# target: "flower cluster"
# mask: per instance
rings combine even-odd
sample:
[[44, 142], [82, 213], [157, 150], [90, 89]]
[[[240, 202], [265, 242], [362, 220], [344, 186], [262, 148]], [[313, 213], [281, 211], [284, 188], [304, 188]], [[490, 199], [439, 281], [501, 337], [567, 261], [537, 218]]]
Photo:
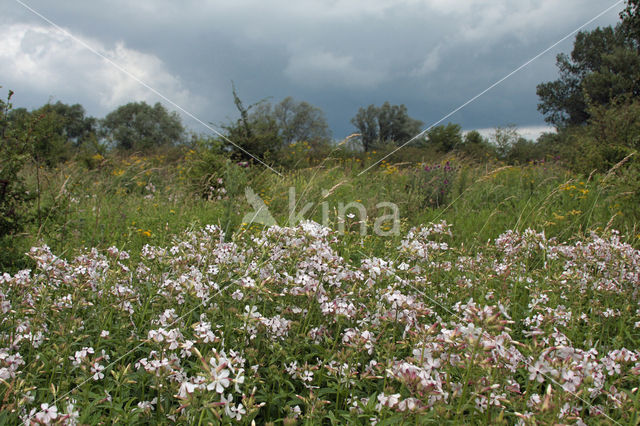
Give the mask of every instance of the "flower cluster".
[[640, 356], [635, 339], [640, 318], [640, 255], [615, 232], [562, 243], [533, 230], [509, 231], [473, 251], [457, 245], [451, 225], [443, 222], [412, 228], [398, 243], [393, 253], [353, 252], [341, 236], [314, 222], [302, 222], [298, 226], [246, 231], [226, 239], [222, 229], [211, 225], [176, 236], [165, 248], [146, 245], [138, 254], [111, 247], [103, 251], [90, 248], [67, 260], [55, 255], [44, 245], [28, 252], [37, 268], [0, 276], [0, 394], [10, 422], [71, 425], [89, 418], [104, 422], [116, 414], [123, 422], [144, 423], [159, 417], [177, 423], [263, 422], [307, 419], [313, 422], [333, 415], [350, 422], [401, 418], [470, 418], [479, 422], [504, 418], [509, 422], [580, 422], [592, 415], [598, 421], [630, 422], [638, 407], [635, 394], [640, 373]]

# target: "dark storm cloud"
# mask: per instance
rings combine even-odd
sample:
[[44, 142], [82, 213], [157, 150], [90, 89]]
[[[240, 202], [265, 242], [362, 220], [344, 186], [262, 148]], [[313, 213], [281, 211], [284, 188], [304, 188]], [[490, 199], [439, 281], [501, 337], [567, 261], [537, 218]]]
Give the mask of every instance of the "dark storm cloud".
[[[93, 1], [49, 2], [42, 0], [24, 2], [91, 45], [205, 121], [221, 124], [237, 116], [231, 94], [231, 79], [247, 105], [265, 98], [277, 101], [289, 95], [322, 107], [337, 138], [352, 132], [349, 121], [360, 106], [387, 101], [407, 104], [411, 115], [429, 125], [451, 111], [613, 3], [598, 0], [486, 1], [473, 0], [405, 1], [273, 1], [199, 2], [139, 1], [134, 3]], [[7, 1], [0, 8], [0, 36], [0, 84], [17, 92], [16, 104], [40, 105], [51, 96], [68, 103], [82, 102], [92, 114], [101, 116], [118, 105], [134, 100], [156, 101], [157, 97], [83, 48], [64, 37], [17, 2]], [[449, 119], [468, 128], [486, 128], [514, 123], [520, 126], [542, 125], [542, 118], [536, 109], [535, 85], [556, 78], [555, 53], [572, 49], [570, 39]], [[616, 23], [621, 4], [588, 28]]]

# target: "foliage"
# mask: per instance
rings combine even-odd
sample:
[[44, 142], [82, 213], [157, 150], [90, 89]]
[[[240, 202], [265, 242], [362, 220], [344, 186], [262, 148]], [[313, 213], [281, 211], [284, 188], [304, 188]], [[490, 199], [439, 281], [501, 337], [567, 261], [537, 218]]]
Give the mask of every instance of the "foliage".
[[315, 148], [319, 148], [326, 144], [330, 137], [330, 131], [322, 110], [306, 102], [298, 102], [288, 96], [275, 106], [264, 100], [249, 106], [245, 107], [238, 95], [234, 85], [233, 90], [234, 101], [241, 117], [234, 123], [224, 126], [227, 133], [227, 149], [233, 151], [236, 158], [251, 161], [256, 157], [261, 160], [270, 162], [279, 161], [279, 151], [294, 143], [309, 142]]
[[107, 115], [101, 122], [102, 135], [110, 143], [121, 150], [130, 151], [148, 151], [156, 147], [170, 146], [184, 142], [185, 132], [179, 116], [176, 112], [168, 112], [166, 108], [158, 102], [153, 107], [145, 102], [131, 102], [118, 108]]
[[499, 159], [505, 159], [509, 153], [511, 149], [521, 138], [514, 124], [506, 127], [498, 127], [494, 129], [490, 139], [496, 148], [496, 152]]
[[93, 118], [79, 118], [77, 114], [84, 114], [81, 105], [68, 106], [59, 102], [55, 104], [47, 104], [30, 112], [23, 108], [14, 109], [7, 116], [10, 123], [17, 131], [24, 133], [31, 133], [33, 137], [33, 142], [30, 146], [30, 156], [40, 164], [52, 166], [70, 159], [80, 145], [91, 138], [95, 141], [95, 135], [89, 130], [85, 131], [84, 125], [93, 126]]
[[16, 120], [10, 119], [12, 111], [11, 99], [14, 92], [10, 91], [6, 101], [0, 99], [0, 238], [20, 232], [28, 220], [29, 201], [33, 198], [27, 189], [22, 171], [30, 157], [30, 151], [32, 143], [32, 129], [26, 129], [18, 125]]
[[460, 148], [463, 142], [463, 138], [462, 129], [460, 125], [452, 123], [448, 123], [447, 125], [441, 125], [435, 126], [428, 130], [426, 134], [426, 143], [431, 145], [441, 152], [446, 153], [450, 152], [457, 148]]
[[[576, 172], [589, 174], [595, 171], [605, 172], [633, 153], [639, 151], [640, 125], [637, 118], [640, 113], [639, 101], [635, 98], [624, 96], [613, 100], [609, 106], [596, 105], [589, 107], [590, 118], [585, 126], [562, 129], [558, 134], [550, 134], [540, 138], [537, 144], [537, 148], [548, 157], [552, 157], [561, 159]], [[637, 161], [634, 154], [622, 167], [629, 167]]]
[[363, 149], [367, 152], [378, 146], [391, 143], [396, 144], [408, 142], [412, 138], [418, 135], [421, 131], [422, 122], [409, 117], [406, 105], [392, 105], [386, 101], [382, 106], [378, 107], [370, 105], [366, 108], [360, 107], [355, 117], [351, 121], [359, 133]]
[[259, 230], [243, 229], [227, 237], [218, 225], [197, 226], [174, 235], [164, 245], [148, 244], [134, 251], [111, 246], [104, 249], [80, 249], [77, 256], [61, 257], [42, 244], [29, 251], [34, 270], [2, 275], [0, 282], [4, 320], [0, 325], [0, 405], [4, 423], [97, 423], [101, 422], [207, 424], [260, 423], [415, 423], [443, 421], [485, 424], [589, 420], [636, 424], [639, 406], [632, 390], [638, 386], [638, 283], [640, 254], [612, 231], [562, 241], [531, 229], [506, 231], [473, 249], [455, 242], [459, 230], [442, 220], [405, 229], [399, 239], [380, 246], [347, 233], [342, 235], [312, 222]]
[[542, 145], [536, 142], [519, 137], [510, 147], [504, 159], [510, 164], [524, 164], [536, 161], [544, 161], [547, 154]]
[[588, 124], [590, 134], [601, 147], [612, 146], [619, 146], [627, 148], [630, 150], [640, 150], [640, 98], [634, 97], [620, 97], [612, 101], [608, 107], [597, 105], [592, 106], [589, 111], [591, 117]]
[[558, 127], [585, 124], [589, 118], [588, 105], [593, 104], [606, 106], [614, 99], [622, 94], [640, 95], [640, 58], [638, 50], [634, 48], [634, 41], [630, 39], [624, 25], [619, 24], [615, 27], [598, 28], [589, 32], [581, 31], [576, 37], [571, 55], [559, 54], [557, 58], [557, 66], [561, 75], [558, 80], [538, 85], [537, 91], [540, 101], [538, 108], [545, 116], [546, 121]]
[[202, 138], [198, 138], [185, 155], [184, 162], [184, 174], [188, 182], [189, 187], [193, 193], [207, 199], [220, 199], [226, 196], [226, 190], [224, 184], [225, 170], [229, 166], [230, 160], [223, 150], [223, 143], [220, 139]]
[[627, 0], [625, 9], [620, 14], [620, 16], [623, 29], [627, 35], [635, 44], [636, 49], [640, 49], [640, 2], [637, 0]]
[[296, 142], [308, 142], [314, 145], [321, 144], [327, 141], [331, 138], [331, 133], [323, 111], [319, 108], [312, 105], [304, 101], [300, 102], [295, 101], [292, 97], [287, 97], [274, 106], [272, 114], [275, 119], [280, 131], [283, 143], [286, 145]]
[[477, 162], [483, 162], [496, 157], [495, 147], [489, 143], [490, 142], [476, 130], [473, 130], [465, 133], [464, 137], [463, 144], [457, 148], [458, 152], [469, 160]]
[[68, 105], [59, 101], [54, 104], [48, 104], [36, 110], [32, 111], [32, 114], [55, 114], [60, 126], [57, 130], [62, 137], [76, 148], [80, 147], [84, 144], [89, 143], [96, 138], [97, 126], [97, 120], [93, 117], [86, 116], [84, 107], [80, 104]]

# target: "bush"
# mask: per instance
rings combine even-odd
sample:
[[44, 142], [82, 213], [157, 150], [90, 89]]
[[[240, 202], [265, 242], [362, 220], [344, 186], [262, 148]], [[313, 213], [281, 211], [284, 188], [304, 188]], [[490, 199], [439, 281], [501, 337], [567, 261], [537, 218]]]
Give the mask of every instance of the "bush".
[[195, 141], [192, 147], [185, 155], [185, 175], [188, 187], [191, 192], [207, 199], [218, 199], [223, 198], [225, 194], [224, 179], [226, 171], [229, 166], [231, 161], [223, 151], [221, 141], [217, 139], [204, 139], [200, 138]]
[[11, 99], [14, 92], [10, 91], [6, 102], [0, 99], [0, 237], [14, 234], [21, 231], [28, 219], [29, 202], [34, 198], [27, 189], [21, 172], [29, 158], [29, 148], [32, 134], [30, 129], [24, 131], [8, 118], [12, 108]]

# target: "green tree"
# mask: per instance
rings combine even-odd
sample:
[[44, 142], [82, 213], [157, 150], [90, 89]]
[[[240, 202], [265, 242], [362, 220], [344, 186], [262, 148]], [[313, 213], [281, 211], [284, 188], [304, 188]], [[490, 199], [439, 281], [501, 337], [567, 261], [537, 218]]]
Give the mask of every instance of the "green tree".
[[476, 130], [474, 130], [467, 132], [464, 136], [464, 144], [467, 145], [479, 145], [483, 144], [487, 142], [485, 138]]
[[620, 16], [623, 29], [628, 38], [632, 41], [636, 50], [640, 50], [640, 0], [627, 0], [625, 9], [620, 14]]
[[238, 94], [234, 85], [232, 85], [232, 91], [234, 98], [234, 102], [240, 114], [240, 118], [230, 124], [222, 126], [226, 132], [225, 150], [231, 151], [235, 158], [250, 161], [255, 158], [264, 161], [268, 159], [269, 154], [274, 152], [282, 146], [282, 140], [277, 122], [273, 115], [272, 106], [264, 100], [245, 107]]
[[331, 133], [323, 111], [319, 108], [312, 105], [304, 101], [300, 102], [295, 101], [292, 97], [287, 97], [273, 108], [273, 116], [279, 129], [283, 143], [287, 145], [297, 141], [307, 141], [313, 143], [319, 143], [327, 141], [331, 138]]
[[108, 142], [123, 150], [140, 150], [145, 151], [157, 147], [174, 145], [185, 141], [185, 131], [180, 118], [176, 112], [170, 112], [160, 103], [151, 106], [144, 102], [133, 102], [122, 106], [111, 112], [101, 121], [101, 134]]
[[[599, 28], [589, 32], [579, 32], [576, 37], [573, 49], [570, 56], [562, 53], [557, 56], [556, 64], [559, 70], [560, 78], [555, 81], [539, 84], [536, 91], [540, 99], [538, 108], [545, 116], [546, 121], [558, 127], [585, 124], [588, 118], [587, 106], [588, 98], [605, 104], [612, 96], [618, 95], [616, 88], [608, 86], [607, 80], [611, 80], [611, 76], [592, 76], [607, 70], [615, 75], [620, 69], [606, 66], [617, 62], [609, 55], [620, 55], [620, 48], [625, 49], [625, 40], [622, 30], [618, 25], [615, 29], [611, 27]], [[590, 78], [593, 82], [585, 87], [585, 78]]]
[[545, 115], [545, 120], [558, 128], [586, 124], [589, 118], [589, 107], [593, 105], [608, 105], [616, 98], [623, 95], [640, 96], [640, 52], [638, 48], [640, 20], [638, 16], [638, 0], [628, 0], [626, 9], [621, 13], [622, 22], [615, 27], [596, 28], [595, 30], [579, 32], [576, 37], [571, 55], [561, 54], [556, 58], [560, 76], [558, 80], [537, 85], [537, 93], [540, 100], [537, 108]]
[[447, 125], [441, 125], [433, 127], [427, 132], [427, 143], [442, 152], [449, 152], [459, 147], [463, 142], [462, 130], [460, 125], [452, 123], [448, 123]]
[[300, 102], [296, 101], [291, 97], [287, 97], [280, 102], [274, 105], [264, 99], [256, 103], [245, 107], [238, 94], [236, 88], [232, 86], [234, 102], [240, 114], [236, 122], [223, 126], [231, 143], [227, 144], [227, 149], [233, 151], [235, 156], [248, 160], [253, 156], [263, 160], [271, 153], [274, 153], [283, 147], [294, 142], [305, 141], [317, 146], [329, 140], [331, 135], [323, 110], [304, 101]]
[[458, 148], [460, 153], [467, 157], [479, 161], [487, 160], [487, 157], [495, 155], [495, 149], [486, 138], [481, 135], [477, 130], [472, 130], [464, 134], [463, 142], [461, 146]]
[[20, 129], [25, 133], [28, 129], [33, 137], [31, 148], [33, 157], [40, 163], [51, 165], [70, 159], [84, 144], [96, 142], [96, 118], [85, 116], [85, 110], [80, 104], [68, 105], [58, 101], [54, 104], [49, 103], [30, 112], [23, 108], [16, 108], [8, 112], [7, 118], [15, 129]]
[[370, 105], [366, 108], [360, 107], [356, 115], [351, 121], [352, 123], [360, 134], [360, 138], [364, 151], [367, 152], [371, 150], [379, 141], [379, 134], [377, 118], [378, 116], [378, 110], [374, 105]]
[[351, 122], [360, 134], [360, 139], [364, 150], [367, 151], [380, 144], [399, 143], [405, 142], [420, 133], [423, 122], [411, 118], [405, 105], [392, 105], [386, 101], [382, 106], [378, 107], [370, 105], [366, 108], [359, 108], [356, 116], [352, 118]]
[[47, 104], [36, 111], [36, 113], [55, 113], [61, 122], [59, 129], [61, 135], [75, 147], [79, 147], [84, 143], [95, 137], [97, 121], [94, 117], [87, 116], [84, 107], [79, 104], [68, 105], [59, 101], [54, 104]]
[[496, 127], [490, 139], [496, 148], [497, 154], [500, 159], [505, 159], [514, 145], [522, 139], [514, 125], [510, 125], [505, 127]]
[[378, 117], [377, 117], [379, 133], [379, 140], [384, 143], [395, 142], [406, 142], [421, 132], [422, 122], [412, 118], [408, 115], [408, 111], [406, 105], [392, 105], [386, 101], [378, 110]]

